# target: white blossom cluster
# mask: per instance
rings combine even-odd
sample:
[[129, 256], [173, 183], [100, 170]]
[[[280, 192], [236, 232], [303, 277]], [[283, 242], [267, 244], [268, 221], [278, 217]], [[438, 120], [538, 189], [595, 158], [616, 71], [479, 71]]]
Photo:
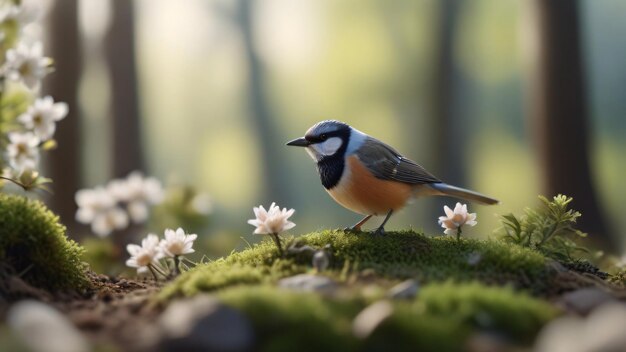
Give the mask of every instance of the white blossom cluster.
[[131, 222], [137, 224], [143, 223], [148, 219], [150, 206], [161, 203], [164, 196], [162, 185], [156, 178], [143, 176], [140, 172], [135, 171], [123, 179], [116, 179], [111, 181], [105, 186], [100, 186], [90, 189], [83, 189], [78, 191], [75, 196], [75, 200], [79, 208], [76, 214], [76, 220], [85, 224], [90, 224], [93, 232], [100, 237], [109, 236], [114, 230], [122, 230], [128, 227]]
[[52, 60], [43, 54], [43, 43], [35, 38], [26, 38], [25, 32], [28, 27], [33, 25], [43, 15], [42, 2], [38, 0], [24, 0], [18, 1], [0, 0], [0, 100], [4, 100], [13, 92], [24, 92], [29, 106], [17, 116], [16, 121], [6, 121], [7, 117], [4, 111], [0, 111], [0, 123], [10, 126], [2, 137], [0, 145], [4, 146], [4, 164], [5, 168], [2, 173], [3, 178], [16, 179], [26, 172], [36, 173], [40, 157], [40, 150], [46, 146], [45, 142], [52, 140], [56, 129], [56, 123], [66, 117], [68, 113], [68, 107], [66, 103], [56, 102], [49, 96], [42, 97], [40, 93], [41, 82], [44, 77], [52, 71]]
[[179, 272], [179, 257], [194, 252], [193, 243], [197, 238], [197, 234], [187, 234], [181, 227], [176, 230], [168, 229], [164, 230], [164, 239], [159, 240], [158, 236], [154, 234], [149, 234], [142, 240], [141, 245], [131, 244], [127, 245], [127, 250], [131, 257], [126, 261], [126, 265], [133, 268], [136, 268], [138, 273], [145, 273], [151, 270], [156, 279], [158, 274], [164, 276], [168, 276], [168, 265], [163, 265], [162, 260], [168, 258], [174, 258], [174, 272]]

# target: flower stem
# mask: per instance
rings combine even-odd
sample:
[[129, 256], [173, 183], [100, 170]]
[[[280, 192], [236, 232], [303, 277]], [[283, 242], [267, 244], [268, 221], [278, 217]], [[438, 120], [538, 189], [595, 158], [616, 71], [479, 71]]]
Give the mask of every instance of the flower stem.
[[174, 266], [173, 270], [174, 276], [176, 276], [181, 272], [180, 269], [180, 260], [178, 255], [175, 255], [173, 259], [174, 259]]
[[164, 277], [168, 277], [168, 275], [158, 266], [160, 265], [149, 264], [149, 266], [150, 268]]
[[273, 234], [270, 234], [275, 243], [278, 248], [279, 254], [282, 258], [283, 254], [283, 251], [279, 236], [275, 233], [271, 233]]
[[457, 241], [458, 242], [460, 242], [460, 238], [462, 233], [462, 229], [460, 225], [457, 230], [457, 235], [456, 233]]
[[148, 267], [151, 272], [153, 276], [155, 281], [158, 281], [158, 277], [153, 266], [151, 265], [153, 264], [149, 264]]
[[20, 187], [26, 191], [28, 188], [28, 186], [18, 181], [7, 177], [1, 176], [0, 175], [0, 179], [1, 179], [12, 182], [13, 183]]

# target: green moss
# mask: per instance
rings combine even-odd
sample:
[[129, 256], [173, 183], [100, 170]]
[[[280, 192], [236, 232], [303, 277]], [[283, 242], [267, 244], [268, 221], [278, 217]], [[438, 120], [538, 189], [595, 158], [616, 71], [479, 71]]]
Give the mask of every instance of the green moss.
[[488, 287], [478, 283], [459, 284], [447, 283], [426, 285], [413, 301], [393, 301], [393, 314], [377, 328], [374, 333], [364, 340], [360, 340], [352, 335], [352, 323], [356, 315], [371, 302], [358, 294], [325, 297], [311, 293], [298, 293], [274, 288], [268, 285], [261, 285], [252, 290], [243, 285], [219, 291], [218, 296], [224, 303], [239, 309], [251, 318], [259, 337], [258, 350], [268, 351], [287, 350], [320, 350], [339, 351], [362, 350], [368, 351], [385, 350], [392, 346], [397, 350], [448, 351], [462, 350], [467, 338], [475, 331], [490, 331], [506, 337], [513, 343], [522, 344], [530, 342], [542, 326], [558, 313], [549, 304], [508, 288]]
[[87, 287], [89, 281], [86, 276], [86, 266], [81, 260], [83, 249], [73, 241], [67, 238], [65, 234], [66, 228], [58, 222], [58, 217], [50, 211], [40, 202], [19, 196], [0, 194], [0, 261], [14, 272], [20, 275], [22, 279], [34, 286], [51, 290], [75, 290]]
[[[509, 284], [516, 288], [529, 289], [535, 293], [542, 293], [549, 289], [551, 272], [546, 268], [546, 260], [540, 253], [515, 245], [493, 240], [483, 240], [463, 239], [459, 242], [449, 237], [429, 237], [410, 231], [389, 233], [381, 238], [364, 233], [355, 234], [338, 231], [324, 231], [298, 237], [298, 242], [314, 247], [320, 248], [328, 244], [332, 246], [333, 260], [328, 274], [345, 279], [347, 271], [353, 274], [368, 269], [377, 275], [389, 279], [417, 278], [420, 282], [443, 281], [450, 279], [461, 281], [477, 280], [491, 284]], [[293, 255], [279, 259], [275, 245], [268, 240], [241, 252], [235, 252], [225, 258], [206, 264], [202, 264], [182, 275], [163, 290], [161, 297], [166, 298], [179, 295], [192, 295], [200, 291], [208, 291], [244, 283], [249, 284], [274, 282], [281, 278], [310, 270], [310, 257]]]

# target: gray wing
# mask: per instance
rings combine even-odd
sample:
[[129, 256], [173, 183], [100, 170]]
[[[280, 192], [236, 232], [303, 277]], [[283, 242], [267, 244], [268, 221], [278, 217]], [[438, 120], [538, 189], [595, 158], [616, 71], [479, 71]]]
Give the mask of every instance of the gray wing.
[[411, 184], [418, 184], [437, 183], [441, 181], [427, 171], [421, 166], [413, 161], [402, 156], [393, 148], [382, 142], [373, 138], [369, 137], [358, 150], [358, 157], [371, 172], [378, 178], [386, 180], [391, 180]]

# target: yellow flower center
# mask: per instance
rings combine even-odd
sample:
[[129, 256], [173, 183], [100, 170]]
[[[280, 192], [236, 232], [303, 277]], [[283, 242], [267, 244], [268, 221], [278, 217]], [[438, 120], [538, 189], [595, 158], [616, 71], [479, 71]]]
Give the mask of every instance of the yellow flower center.
[[25, 62], [21, 64], [18, 70], [18, 71], [22, 77], [27, 76], [32, 74], [32, 70], [31, 65], [28, 64], [28, 62]]
[[137, 256], [136, 259], [138, 265], [141, 266], [148, 266], [152, 261], [152, 256], [145, 252], [143, 252]]
[[17, 150], [18, 154], [22, 155], [23, 154], [27, 154], [28, 152], [28, 147], [24, 144], [17, 144]]
[[176, 242], [171, 242], [168, 246], [168, 251], [174, 255], [181, 255], [184, 247], [183, 242], [179, 241], [174, 241]]

